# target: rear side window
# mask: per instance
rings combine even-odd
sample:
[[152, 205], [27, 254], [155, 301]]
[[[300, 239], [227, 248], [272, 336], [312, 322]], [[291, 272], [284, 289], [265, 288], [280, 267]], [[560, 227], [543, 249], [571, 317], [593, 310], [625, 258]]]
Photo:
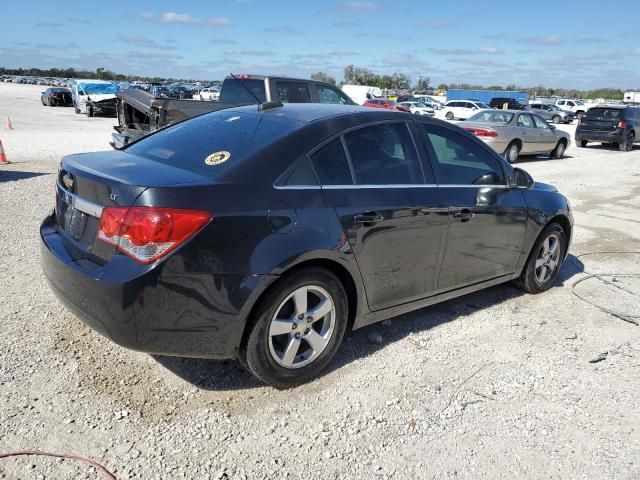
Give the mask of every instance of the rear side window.
[[424, 179], [416, 150], [406, 123], [392, 123], [369, 126], [347, 133], [344, 137], [355, 176], [356, 185], [415, 184], [424, 184]]
[[277, 82], [277, 91], [279, 100], [284, 103], [311, 103], [311, 98], [309, 86], [308, 84], [295, 82]]
[[352, 185], [353, 183], [350, 169], [347, 157], [342, 144], [341, 138], [337, 138], [315, 152], [311, 157], [311, 161], [316, 172], [319, 180], [322, 185]]
[[317, 185], [317, 181], [306, 156], [297, 162], [296, 162], [292, 168], [288, 169], [276, 183], [278, 186], [304, 186]]
[[322, 85], [318, 85], [317, 88], [319, 98], [319, 102], [325, 104], [350, 104], [350, 103], [345, 96], [335, 89]]
[[426, 145], [431, 147], [434, 157], [432, 163], [436, 172], [438, 183], [442, 185], [504, 185], [504, 175], [499, 161], [480, 145], [458, 132], [435, 125], [420, 124]]
[[255, 98], [250, 94], [252, 93], [262, 102], [266, 102], [266, 94], [264, 80], [258, 79], [240, 79], [226, 78], [223, 83], [220, 94], [220, 102], [242, 104], [253, 104], [257, 103]]

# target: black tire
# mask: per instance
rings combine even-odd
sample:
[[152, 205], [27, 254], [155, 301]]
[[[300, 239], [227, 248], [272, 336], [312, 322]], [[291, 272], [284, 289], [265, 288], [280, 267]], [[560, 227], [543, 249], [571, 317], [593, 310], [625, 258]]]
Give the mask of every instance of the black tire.
[[43, 98], [41, 96], [41, 102], [43, 106], [47, 106], [46, 105]]
[[576, 113], [575, 118], [576, 116], [576, 119], [580, 120], [585, 114], [584, 112], [580, 112]]
[[451, 112], [447, 112], [445, 116], [446, 119], [449, 120], [453, 120], [454, 118], [454, 114]]
[[80, 114], [81, 112], [79, 108], [74, 104], [74, 108], [75, 114]]
[[[278, 388], [289, 388], [309, 381], [318, 376], [334, 357], [343, 339], [348, 321], [348, 312], [347, 297], [343, 286], [339, 279], [330, 271], [316, 267], [310, 267], [295, 272], [279, 281], [266, 295], [257, 308], [252, 320], [251, 330], [240, 352], [242, 364], [247, 366], [251, 373], [263, 382]], [[288, 296], [301, 287], [314, 285], [323, 289], [331, 296], [335, 310], [335, 320], [333, 331], [326, 345], [317, 358], [306, 365], [295, 368], [287, 368], [276, 362], [270, 349], [269, 330], [272, 320]]]
[[554, 149], [550, 154], [551, 158], [557, 159], [561, 159], [563, 158], [566, 151], [566, 146], [565, 142], [561, 141], [560, 140]]
[[558, 124], [561, 123], [561, 117], [558, 115], [554, 115], [552, 118], [552, 120], [554, 124]]
[[586, 140], [582, 140], [579, 142], [579, 146], [583, 148], [587, 147], [588, 142]]
[[633, 148], [635, 140], [635, 136], [633, 132], [629, 132], [629, 133], [625, 139], [625, 141], [621, 142], [618, 146], [619, 150], [629, 152], [633, 150]]
[[92, 117], [94, 116], [94, 112], [92, 107], [88, 106], [86, 108], [86, 112], [85, 112], [87, 117]]
[[518, 142], [512, 141], [507, 147], [503, 155], [506, 160], [510, 163], [516, 162], [519, 156], [520, 148]]
[[[527, 293], [534, 294], [540, 293], [546, 291], [552, 286], [564, 260], [564, 254], [566, 246], [566, 242], [564, 230], [558, 223], [550, 223], [542, 232], [539, 236], [532, 249], [520, 277], [514, 282], [516, 286]], [[536, 263], [545, 241], [553, 236], [558, 239], [559, 244], [557, 245], [558, 253], [557, 262], [554, 269], [545, 280], [541, 282], [537, 274]]]

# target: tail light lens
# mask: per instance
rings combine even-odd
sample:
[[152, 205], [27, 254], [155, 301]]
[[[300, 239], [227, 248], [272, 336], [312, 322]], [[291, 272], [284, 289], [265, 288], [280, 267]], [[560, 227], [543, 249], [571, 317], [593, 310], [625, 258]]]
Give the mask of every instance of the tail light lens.
[[97, 238], [102, 241], [114, 245], [119, 250], [141, 264], [149, 264], [163, 257], [176, 248], [197, 232], [211, 220], [212, 216], [207, 212], [178, 209], [151, 207], [105, 207], [102, 212], [98, 229]]
[[466, 130], [470, 132], [479, 137], [496, 137], [498, 136], [497, 132], [490, 130], [475, 128], [466, 128]]
[[618, 123], [617, 127], [623, 129], [627, 128], [626, 127], [626, 122], [623, 120], [622, 120]]

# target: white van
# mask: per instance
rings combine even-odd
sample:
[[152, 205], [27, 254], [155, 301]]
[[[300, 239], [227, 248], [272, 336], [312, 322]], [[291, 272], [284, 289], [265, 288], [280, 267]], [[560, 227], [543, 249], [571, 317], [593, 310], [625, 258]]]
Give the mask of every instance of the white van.
[[115, 114], [115, 105], [117, 89], [116, 85], [112, 81], [82, 79], [77, 80], [73, 80], [70, 87], [75, 111], [76, 114], [85, 113], [89, 116], [93, 116], [93, 113], [98, 113], [103, 107], [111, 113], [111, 108]]
[[368, 100], [376, 98], [383, 98], [382, 90], [378, 87], [357, 85], [342, 85], [342, 91], [350, 97], [356, 104], [362, 105]]

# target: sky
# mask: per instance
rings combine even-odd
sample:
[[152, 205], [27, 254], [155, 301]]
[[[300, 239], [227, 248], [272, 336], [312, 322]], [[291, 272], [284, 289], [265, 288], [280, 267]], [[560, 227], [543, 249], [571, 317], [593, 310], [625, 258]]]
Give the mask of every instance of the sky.
[[1, 67], [69, 67], [92, 70], [101, 68], [127, 74], [208, 80], [221, 79], [230, 72], [308, 77], [312, 72], [325, 71], [341, 81], [344, 65], [364, 66], [380, 74], [405, 73], [415, 81], [421, 76], [431, 78], [432, 85], [455, 83], [560, 87], [584, 89], [603, 87], [640, 90], [640, 23], [636, 14], [624, 16], [624, 8], [609, 9], [604, 2], [592, 0], [518, 1], [417, 0], [311, 1], [274, 0], [126, 1], [0, 1], [1, 26], [0, 59]]

